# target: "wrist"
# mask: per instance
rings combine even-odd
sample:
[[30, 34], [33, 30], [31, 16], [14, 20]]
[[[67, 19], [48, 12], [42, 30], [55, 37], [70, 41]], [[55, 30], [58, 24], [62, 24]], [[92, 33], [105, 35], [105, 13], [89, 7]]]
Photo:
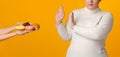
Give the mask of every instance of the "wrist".
[[15, 36], [20, 35], [18, 32], [15, 32], [13, 33]]
[[12, 26], [11, 29], [15, 30], [16, 28], [16, 26]]
[[61, 24], [63, 22], [61, 21], [57, 22], [56, 23], [57, 26]]

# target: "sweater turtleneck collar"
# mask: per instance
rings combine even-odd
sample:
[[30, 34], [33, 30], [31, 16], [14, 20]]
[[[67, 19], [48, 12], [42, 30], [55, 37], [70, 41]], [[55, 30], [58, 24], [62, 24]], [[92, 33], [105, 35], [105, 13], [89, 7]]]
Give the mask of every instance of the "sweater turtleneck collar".
[[91, 10], [86, 7], [83, 9], [88, 13], [95, 13], [101, 11], [101, 10], [102, 9], [98, 8]]

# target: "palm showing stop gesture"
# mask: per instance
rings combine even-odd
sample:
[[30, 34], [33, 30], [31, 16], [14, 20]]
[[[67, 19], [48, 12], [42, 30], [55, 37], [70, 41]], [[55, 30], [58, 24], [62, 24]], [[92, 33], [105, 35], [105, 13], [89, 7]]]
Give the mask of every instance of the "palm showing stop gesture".
[[61, 22], [62, 24], [62, 21], [64, 17], [64, 11], [63, 6], [59, 6], [61, 7], [57, 10], [56, 17], [56, 23], [58, 26]]
[[[64, 11], [63, 6], [59, 6], [61, 7], [57, 10], [56, 17], [56, 24], [58, 25], [63, 22], [61, 21], [63, 20], [65, 13], [64, 15]], [[71, 17], [70, 15], [71, 19], [70, 26], [72, 30], [73, 28], [73, 27], [75, 24], [74, 17], [74, 13], [72, 11]]]

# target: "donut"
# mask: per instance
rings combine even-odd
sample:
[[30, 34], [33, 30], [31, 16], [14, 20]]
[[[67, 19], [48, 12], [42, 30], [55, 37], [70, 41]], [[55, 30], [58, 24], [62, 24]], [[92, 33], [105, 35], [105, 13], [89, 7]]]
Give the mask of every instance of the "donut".
[[20, 30], [24, 30], [25, 28], [26, 27], [22, 25], [19, 25], [15, 27], [17, 28], [15, 29]]
[[39, 30], [40, 26], [39, 24], [33, 24], [29, 22], [26, 22], [20, 25], [17, 25], [16, 28], [18, 30], [26, 30], [28, 32], [32, 31]]
[[39, 30], [40, 26], [39, 24], [35, 24], [31, 25], [36, 29], [34, 30]]

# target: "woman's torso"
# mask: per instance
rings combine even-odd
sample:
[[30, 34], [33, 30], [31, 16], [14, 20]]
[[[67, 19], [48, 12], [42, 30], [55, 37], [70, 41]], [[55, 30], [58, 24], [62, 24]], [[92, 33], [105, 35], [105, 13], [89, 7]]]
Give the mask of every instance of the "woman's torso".
[[[70, 46], [68, 50], [67, 57], [107, 57], [107, 55], [104, 47], [105, 45], [105, 40], [101, 40], [97, 41], [88, 39], [84, 37], [80, 36], [77, 34], [73, 32], [72, 33], [72, 40]], [[89, 12], [88, 10], [88, 12], [83, 9], [79, 9], [79, 10], [74, 11], [74, 15], [75, 21], [77, 26], [82, 27], [86, 27], [84, 28], [90, 27], [88, 28], [96, 27], [98, 23], [102, 17], [103, 13], [104, 12], [100, 10], [96, 11], [91, 11]]]

